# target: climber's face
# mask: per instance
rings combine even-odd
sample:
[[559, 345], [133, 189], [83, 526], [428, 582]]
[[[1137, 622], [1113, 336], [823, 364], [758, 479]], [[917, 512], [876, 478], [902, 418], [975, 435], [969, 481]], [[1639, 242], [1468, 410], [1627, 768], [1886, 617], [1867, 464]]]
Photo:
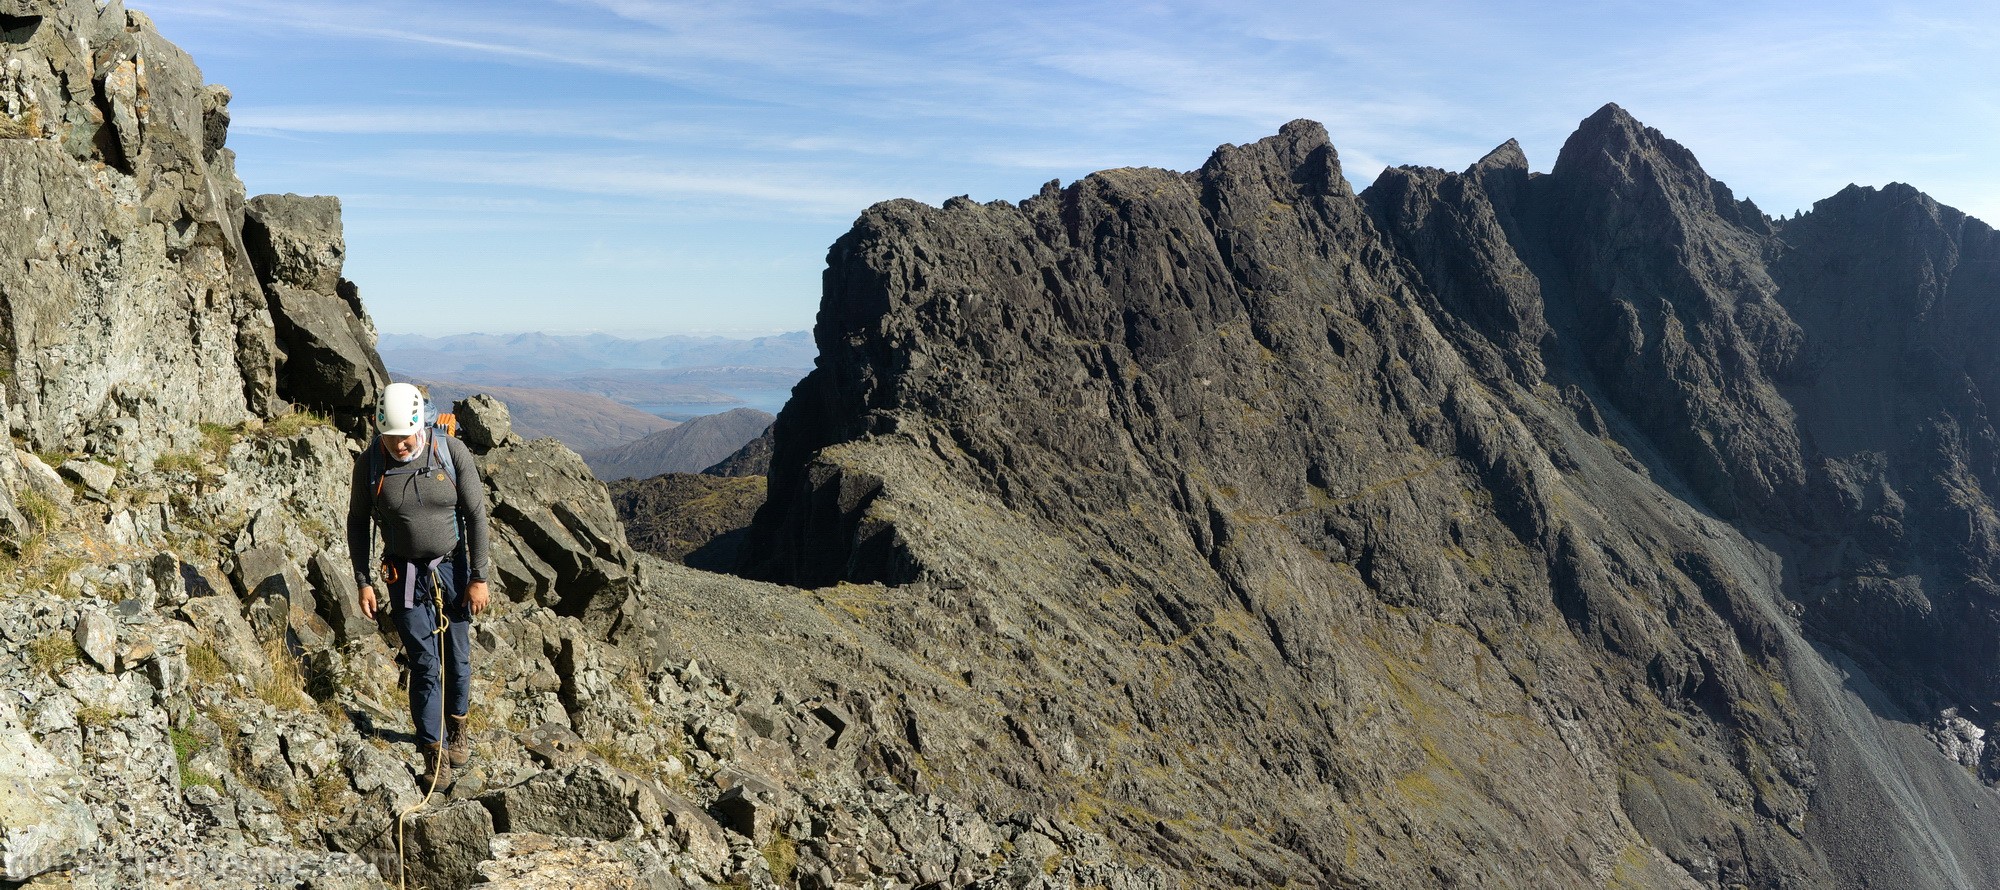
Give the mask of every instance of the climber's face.
[[421, 443], [419, 434], [401, 435], [385, 435], [380, 436], [385, 453], [397, 461], [401, 462], [410, 460], [418, 454]]

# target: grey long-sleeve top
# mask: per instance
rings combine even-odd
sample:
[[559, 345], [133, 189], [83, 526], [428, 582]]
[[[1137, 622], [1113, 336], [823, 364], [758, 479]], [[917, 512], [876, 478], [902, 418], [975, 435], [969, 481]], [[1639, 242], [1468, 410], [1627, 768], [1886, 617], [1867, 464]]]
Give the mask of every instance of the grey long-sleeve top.
[[[384, 453], [379, 438], [355, 457], [346, 532], [356, 583], [365, 586], [375, 584], [372, 526], [380, 529], [384, 553], [421, 563], [453, 552], [458, 542], [456, 519], [462, 515], [472, 580], [485, 580], [489, 574], [488, 527], [485, 493], [473, 455], [460, 440], [440, 433], [435, 438], [435, 447], [449, 448], [458, 478], [449, 479], [442, 462], [427, 443], [423, 454], [402, 463]], [[372, 462], [379, 459], [384, 471], [379, 498], [375, 491]]]

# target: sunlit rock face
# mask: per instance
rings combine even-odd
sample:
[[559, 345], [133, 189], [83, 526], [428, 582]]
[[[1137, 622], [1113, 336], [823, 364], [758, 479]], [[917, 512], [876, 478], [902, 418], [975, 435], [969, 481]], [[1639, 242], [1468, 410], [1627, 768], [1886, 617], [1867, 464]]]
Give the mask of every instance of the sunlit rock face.
[[147, 16], [112, 2], [24, 2], [0, 10], [0, 111], [0, 183], [14, 212], [0, 214], [0, 362], [7, 374], [11, 430], [38, 450], [97, 453], [107, 459], [147, 465], [160, 454], [189, 448], [201, 423], [228, 425], [284, 413], [293, 403], [329, 416], [357, 433], [385, 374], [374, 352], [374, 334], [351, 283], [340, 277], [343, 252], [337, 199], [265, 196], [246, 202], [226, 140], [231, 93], [205, 82], [191, 58], [159, 35]]

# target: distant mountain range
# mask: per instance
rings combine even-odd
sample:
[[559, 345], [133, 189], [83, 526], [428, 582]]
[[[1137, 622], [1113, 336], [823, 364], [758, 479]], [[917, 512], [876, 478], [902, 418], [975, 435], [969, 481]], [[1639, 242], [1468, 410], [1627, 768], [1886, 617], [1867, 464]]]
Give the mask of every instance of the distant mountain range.
[[[515, 424], [524, 436], [554, 436], [581, 453], [604, 451], [673, 427], [675, 423], [740, 407], [775, 415], [789, 397], [792, 386], [812, 368], [818, 350], [809, 331], [746, 339], [685, 335], [632, 340], [605, 334], [466, 334], [437, 337], [409, 334], [382, 334], [379, 349], [393, 378], [424, 381], [453, 398], [486, 391], [513, 407]], [[751, 430], [716, 456], [717, 460], [759, 433]]]
[[542, 333], [500, 334], [464, 334], [439, 337], [410, 334], [382, 334], [377, 348], [387, 367], [435, 377], [482, 378], [490, 374], [564, 375], [572, 372], [612, 369], [756, 368], [805, 371], [811, 368], [818, 351], [809, 330], [748, 339], [679, 335], [645, 339], [626, 339], [607, 334], [557, 335]]
[[582, 452], [584, 459], [598, 478], [605, 481], [631, 478], [642, 479], [666, 473], [697, 473], [728, 458], [748, 443], [759, 438], [775, 419], [772, 414], [748, 408], [739, 408], [718, 414], [702, 416], [618, 447]]
[[681, 369], [610, 369], [563, 373], [514, 372], [504, 371], [467, 372], [453, 379], [476, 379], [498, 385], [571, 390], [590, 393], [646, 410], [653, 410], [651, 406], [687, 406], [693, 408], [705, 405], [725, 407], [742, 404], [747, 400], [738, 393], [753, 395], [769, 392], [786, 392], [804, 374], [801, 369], [742, 367], [705, 367]]
[[579, 452], [610, 448], [676, 427], [678, 423], [595, 394], [555, 388], [482, 385], [401, 377], [424, 386], [440, 411], [450, 411], [452, 403], [479, 392], [498, 398], [508, 406], [514, 432], [528, 439], [553, 437]]

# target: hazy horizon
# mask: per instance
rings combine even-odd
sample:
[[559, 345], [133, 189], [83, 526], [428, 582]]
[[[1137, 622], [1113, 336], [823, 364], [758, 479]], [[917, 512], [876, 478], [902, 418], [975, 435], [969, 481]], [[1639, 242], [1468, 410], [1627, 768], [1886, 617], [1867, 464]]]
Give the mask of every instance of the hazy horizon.
[[651, 331], [644, 329], [609, 330], [597, 328], [561, 329], [552, 328], [504, 330], [481, 329], [451, 330], [389, 330], [378, 323], [378, 332], [381, 337], [423, 337], [433, 339], [464, 336], [516, 337], [529, 334], [540, 334], [559, 337], [574, 336], [607, 336], [623, 340], [649, 340], [679, 337], [694, 338], [717, 338], [739, 340], [750, 340], [799, 334], [811, 335], [812, 327], [769, 330], [669, 330]]

